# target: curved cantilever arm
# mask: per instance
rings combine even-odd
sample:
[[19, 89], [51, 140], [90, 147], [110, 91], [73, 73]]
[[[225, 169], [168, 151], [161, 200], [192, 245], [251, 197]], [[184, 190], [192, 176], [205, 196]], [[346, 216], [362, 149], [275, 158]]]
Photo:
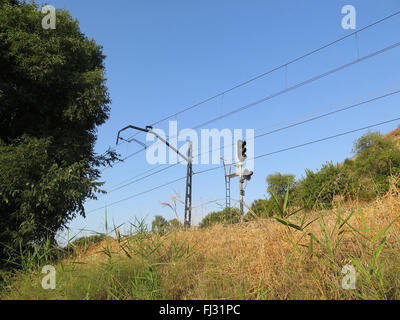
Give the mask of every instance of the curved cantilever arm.
[[[146, 126], [146, 128], [142, 128], [130, 125], [129, 125], [124, 128], [118, 131], [118, 133], [116, 142], [117, 146], [120, 139], [120, 133], [128, 129], [132, 129], [150, 133], [154, 135], [160, 140], [164, 143], [170, 148], [174, 151], [186, 161], [189, 162], [191, 162], [191, 155], [188, 157], [179, 152], [176, 148], [170, 145], [169, 142], [162, 138], [160, 135], [153, 131], [151, 126]], [[132, 139], [136, 141], [138, 140], [134, 139]]]
[[129, 144], [131, 141], [134, 141], [139, 144], [146, 149], [147, 147], [148, 146], [144, 143], [134, 138], [130, 138], [129, 140], [124, 139], [125, 142], [126, 140]]
[[116, 139], [116, 144], [117, 146], [120, 139], [120, 133], [130, 128], [131, 129], [133, 129], [145, 132], [150, 132], [148, 131], [152, 128], [150, 127], [146, 127], [145, 129], [138, 127], [130, 125], [118, 131], [117, 140]]
[[187, 176], [186, 187], [185, 210], [185, 225], [190, 227], [191, 223], [191, 212], [192, 206], [191, 208], [192, 190], [192, 178], [193, 174], [192, 167], [192, 141], [189, 141], [189, 145], [188, 156], [186, 156], [181, 153], [174, 147], [170, 145], [168, 141], [167, 141], [158, 134], [152, 130], [153, 128], [147, 125], [145, 129], [130, 125], [118, 131], [117, 139], [116, 144], [118, 145], [120, 138], [120, 133], [125, 130], [129, 129], [129, 128], [145, 132], [150, 133], [156, 136], [160, 140], [173, 150], [184, 159], [187, 163]]
[[179, 152], [176, 148], [170, 145], [169, 142], [164, 139], [158, 134], [152, 130], [150, 129], [149, 128], [147, 132], [151, 133], [157, 137], [157, 138], [163, 142], [170, 148], [183, 158], [184, 160], [188, 162], [190, 161], [188, 157]]

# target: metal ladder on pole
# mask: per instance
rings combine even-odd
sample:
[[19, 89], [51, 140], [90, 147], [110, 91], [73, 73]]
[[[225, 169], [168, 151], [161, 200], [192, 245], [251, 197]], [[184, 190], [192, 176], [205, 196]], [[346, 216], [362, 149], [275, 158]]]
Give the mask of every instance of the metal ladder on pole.
[[225, 176], [226, 197], [226, 208], [228, 212], [229, 213], [231, 206], [231, 190], [230, 186], [231, 174], [232, 163], [230, 161], [229, 166], [229, 174], [226, 167], [226, 163], [224, 157], [221, 157], [222, 161], [223, 161]]

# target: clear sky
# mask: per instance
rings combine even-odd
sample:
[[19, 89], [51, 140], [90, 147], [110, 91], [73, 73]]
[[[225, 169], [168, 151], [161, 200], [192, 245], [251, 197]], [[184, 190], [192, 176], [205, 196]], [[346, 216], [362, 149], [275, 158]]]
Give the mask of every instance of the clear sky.
[[[100, 154], [110, 146], [114, 147], [117, 131], [127, 125], [145, 126], [293, 59], [354, 31], [342, 29], [342, 6], [349, 4], [356, 7], [358, 29], [400, 10], [400, 2], [396, 0], [373, 1], [369, 0], [324, 1], [318, 0], [246, 0], [158, 1], [52, 0], [47, 2], [58, 9], [65, 8], [80, 22], [81, 31], [104, 47], [107, 82], [112, 101], [110, 120], [99, 128], [96, 150]], [[298, 116], [350, 100], [357, 102], [398, 89], [384, 90], [372, 95], [369, 93], [400, 84], [400, 46], [389, 51], [243, 111], [210, 124], [203, 128], [255, 129], [272, 126]], [[269, 75], [172, 119], [178, 121], [178, 130], [189, 128], [264, 97], [268, 96], [400, 41], [399, 35], [400, 19], [400, 15], [384, 22], [324, 50]], [[399, 117], [399, 94], [259, 139], [255, 141], [255, 156], [394, 118]], [[253, 178], [247, 185], [245, 200], [249, 205], [254, 199], [265, 197], [266, 176], [277, 171], [302, 176], [306, 167], [315, 170], [327, 161], [340, 162], [351, 156], [352, 144], [364, 131], [256, 160]], [[181, 180], [171, 185], [108, 207], [107, 211], [108, 221], [117, 225], [144, 218], [149, 223], [155, 215], [162, 215], [168, 219], [174, 218], [174, 213], [161, 205], [159, 201], [168, 201], [174, 192], [179, 192], [184, 201], [185, 181]], [[87, 203], [85, 208], [90, 211], [186, 175], [186, 166], [179, 165], [170, 169]], [[225, 197], [225, 189], [223, 168], [193, 177], [193, 205]], [[102, 177], [106, 191], [123, 181], [152, 168], [142, 152], [104, 172]], [[78, 217], [70, 225], [73, 233], [83, 228], [96, 231], [104, 231], [105, 209], [89, 212], [86, 219]], [[124, 157], [141, 148], [137, 143], [125, 143], [116, 149]], [[196, 222], [206, 213], [218, 208], [215, 203], [193, 213]], [[392, 123], [376, 128], [385, 133], [397, 127], [400, 123]], [[238, 179], [232, 181], [232, 197], [238, 199]], [[194, 165], [194, 172], [213, 167], [206, 165]], [[178, 213], [182, 220], [184, 208], [179, 204]], [[157, 127], [166, 129], [169, 122], [163, 122]], [[146, 137], [142, 133], [136, 137], [144, 142]], [[367, 94], [371, 95], [363, 99], [354, 99]]]

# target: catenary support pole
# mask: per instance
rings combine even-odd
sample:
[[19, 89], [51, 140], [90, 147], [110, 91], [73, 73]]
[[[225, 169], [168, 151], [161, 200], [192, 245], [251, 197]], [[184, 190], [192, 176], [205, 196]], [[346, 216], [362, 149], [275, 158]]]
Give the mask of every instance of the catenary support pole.
[[243, 200], [244, 194], [243, 185], [242, 168], [242, 163], [243, 162], [239, 161], [238, 166], [239, 181], [240, 199], [240, 213], [242, 223], [243, 221], [243, 212], [244, 214], [243, 205]]
[[187, 161], [187, 176], [186, 183], [185, 206], [185, 218], [184, 225], [190, 228], [191, 224], [191, 220], [192, 198], [192, 179], [193, 175], [192, 164], [192, 141], [189, 141], [188, 155], [186, 156], [179, 152], [179, 150], [174, 147], [167, 141], [158, 134], [157, 132], [153, 131], [151, 126], [146, 126], [146, 128], [142, 128], [130, 125], [129, 125], [118, 131], [116, 143], [118, 145], [119, 140], [124, 140], [120, 137], [120, 133], [128, 129], [132, 129], [153, 134], [161, 141], [174, 151], [186, 161]]
[[193, 175], [192, 164], [192, 141], [189, 141], [188, 155], [187, 168], [186, 187], [185, 204], [185, 226], [189, 227], [191, 226], [191, 222], [192, 198], [192, 179]]

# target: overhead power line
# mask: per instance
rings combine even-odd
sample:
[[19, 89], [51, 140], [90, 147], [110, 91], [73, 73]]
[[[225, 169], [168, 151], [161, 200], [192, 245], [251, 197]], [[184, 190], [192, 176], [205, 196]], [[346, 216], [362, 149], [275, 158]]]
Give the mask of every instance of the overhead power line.
[[109, 188], [111, 189], [109, 190], [114, 189], [124, 184], [131, 182], [133, 180], [157, 169], [163, 167], [163, 165], [160, 165], [153, 167], [132, 177], [122, 181], [116, 184]]
[[[223, 91], [212, 97], [206, 99], [192, 106], [186, 108], [165, 118], [151, 124], [155, 125], [172, 117], [209, 101], [213, 99], [247, 84], [269, 74], [270, 73], [284, 67], [287, 68], [287, 66], [328, 47], [343, 40], [359, 33], [395, 16], [400, 15], [400, 10], [359, 30], [314, 50], [311, 51], [299, 57], [248, 80], [227, 90]], [[357, 59], [347, 64], [308, 80], [264, 98], [260, 100], [231, 111], [220, 116], [202, 123], [194, 127], [193, 129], [197, 129], [205, 125], [222, 119], [236, 113], [244, 110], [295, 89], [300, 87], [343, 69], [359, 62], [370, 58], [397, 47], [400, 43], [395, 43], [394, 45], [390, 46], [366, 56]], [[117, 162], [117, 164], [126, 160], [144, 151], [145, 147], [129, 155]], [[156, 167], [139, 174], [132, 178], [128, 179], [130, 181], [137, 177], [147, 173], [158, 168]], [[108, 167], [100, 171], [103, 172], [112, 167]], [[262, 127], [256, 131], [264, 129]], [[130, 139], [137, 135], [135, 134]], [[121, 183], [117, 185], [123, 184]]]
[[[271, 69], [261, 74], [232, 87], [217, 94], [185, 108], [164, 118], [152, 123], [151, 126], [156, 125], [171, 118], [195, 108], [232, 91], [239, 88], [268, 75], [282, 68], [286, 70], [288, 66], [303, 59], [329, 47], [344, 40], [360, 33], [374, 26], [392, 18], [400, 14], [400, 10], [396, 12], [387, 16], [364, 27], [358, 30], [343, 37], [337, 39], [327, 44], [322, 46], [292, 60], [281, 65]], [[137, 154], [138, 154], [145, 150], [145, 148], [140, 150], [129, 155], [120, 161], [117, 162], [117, 164], [130, 158]], [[206, 123], [210, 123], [220, 119], [220, 117], [209, 121]], [[140, 133], [136, 133], [128, 139], [128, 141], [133, 138]], [[103, 172], [108, 169], [114, 167], [108, 167], [100, 171]], [[127, 141], [122, 141], [121, 145]], [[229, 116], [226, 115], [222, 117]]]
[[103, 209], [104, 209], [117, 204], [128, 200], [139, 196], [153, 191], [172, 184], [179, 181], [186, 179], [186, 176], [179, 178], [174, 180], [158, 186], [139, 193], [133, 195], [128, 197], [109, 204], [109, 205], [98, 208], [87, 212], [87, 214]]
[[159, 170], [145, 176], [129, 182], [120, 186], [114, 188], [107, 192], [108, 194], [116, 191], [133, 184], [141, 181], [147, 178], [157, 174], [161, 172], [165, 171], [177, 165], [178, 164], [173, 164], [166, 167], [164, 167]]
[[387, 87], [371, 91], [368, 92], [360, 96], [354, 97], [329, 106], [313, 110], [313, 111], [301, 114], [286, 120], [260, 128], [256, 129], [255, 132], [263, 131], [267, 129], [275, 127], [281, 125], [287, 124], [297, 120], [303, 119], [306, 117], [318, 114], [324, 111], [326, 111], [331, 110], [346, 104], [351, 103], [376, 94], [395, 88], [400, 86], [400, 83], [396, 83]]
[[204, 122], [194, 127], [193, 129], [197, 129], [204, 126], [245, 110], [276, 97], [294, 90], [316, 81], [356, 64], [371, 58], [400, 46], [400, 42], [398, 42], [385, 48], [374, 52], [370, 54], [352, 61], [326, 72], [290, 87], [268, 96], [258, 100], [254, 102], [243, 106], [221, 115], [213, 119]]
[[[371, 125], [356, 129], [334, 135], [323, 138], [300, 144], [290, 147], [259, 155], [254, 157], [246, 160], [254, 160], [273, 155], [292, 150], [300, 148], [321, 142], [333, 139], [350, 134], [386, 124], [388, 124], [396, 121], [400, 121], [400, 117]], [[105, 209], [109, 207], [131, 199], [151, 192], [179, 181], [186, 179], [186, 176], [179, 178], [155, 187], [142, 192], [140, 192], [126, 198], [113, 202], [108, 205], [104, 206], [88, 211], [87, 214], [100, 210]], [[213, 168], [212, 168], [201, 171], [195, 172], [194, 175], [197, 175], [213, 171], [222, 168], [222, 166], [218, 166]]]
[[[321, 51], [338, 43], [353, 36], [356, 36], [360, 33], [370, 28], [379, 24], [396, 16], [400, 14], [400, 10], [396, 12], [387, 16], [364, 27], [356, 31], [335, 40], [316, 49], [310, 51], [296, 58], [269, 70], [234, 86], [226, 90], [220, 92], [212, 96], [192, 105], [186, 107], [157, 121], [152, 123], [151, 126], [154, 126], [167, 120], [193, 109], [219, 97], [223, 96], [228, 93], [253, 82], [270, 74], [283, 68], [286, 68], [291, 65], [303, 59]], [[140, 133], [135, 133], [131, 138], [139, 134]]]
[[[229, 112], [223, 114], [215, 118], [208, 120], [193, 127], [190, 129], [198, 129], [205, 126], [217, 121], [221, 120], [234, 114], [238, 113], [282, 95], [326, 77], [356, 64], [364, 61], [396, 48], [400, 46], [400, 41], [393, 44], [382, 49], [347, 63], [311, 78], [292, 86], [260, 99], [254, 102], [244, 105]], [[139, 150], [135, 155], [139, 153], [144, 150]], [[177, 137], [173, 136], [172, 139]]]
[[[301, 121], [291, 124], [287, 126], [275, 129], [258, 135], [254, 137], [254, 140], [264, 136], [268, 135], [282, 131], [307, 123], [329, 116], [355, 108], [369, 103], [374, 102], [393, 95], [400, 93], [400, 89], [392, 92], [357, 103], [317, 116]], [[113, 187], [108, 193], [108, 194], [121, 189], [128, 186], [139, 182], [145, 179], [167, 170], [177, 165], [178, 164], [173, 164], [140, 178], [138, 178], [144, 174], [137, 175], [125, 183], [121, 183]], [[372, 93], [382, 92], [391, 88], [398, 87], [400, 86], [400, 84], [396, 84], [380, 90], [375, 90], [362, 96], [364, 97]], [[221, 147], [217, 148], [210, 151], [208, 150], [198, 154], [194, 156], [194, 158], [210, 152], [219, 151], [226, 146]], [[162, 167], [162, 164], [154, 168], [147, 171], [151, 171], [156, 169]], [[320, 110], [326, 110], [332, 108], [331, 106], [327, 108], [319, 109]], [[360, 98], [358, 97], [347, 101], [353, 101]], [[335, 107], [342, 105], [342, 103], [332, 106]], [[260, 131], [260, 129], [256, 129], [255, 131]], [[232, 146], [236, 143], [232, 143], [231, 146]]]
[[[400, 93], [400, 89], [386, 94], [348, 106], [317, 116], [301, 121], [291, 124], [290, 125], [273, 130], [260, 134], [254, 137], [254, 139], [248, 139], [250, 140], [254, 140], [264, 136], [279, 132], [307, 123], [326, 117], [332, 115], [358, 107], [369, 103], [374, 102], [387, 97]], [[211, 151], [205, 151], [193, 157], [201, 156], [203, 154], [209, 153]], [[212, 152], [220, 150], [225, 146], [211, 150]], [[387, 90], [387, 88], [382, 90], [382, 91]], [[259, 129], [254, 130], [259, 132]], [[230, 145], [233, 146], [235, 142]], [[400, 84], [395, 85], [399, 86]]]
[[[342, 133], [327, 137], [315, 140], [305, 143], [290, 147], [282, 149], [272, 152], [259, 155], [252, 158], [248, 158], [247, 160], [254, 160], [268, 156], [292, 150], [310, 145], [329, 140], [343, 136], [353, 133], [369, 129], [386, 124], [394, 122], [400, 120], [400, 118], [397, 118], [393, 119], [382, 122], [364, 127], [356, 129]], [[216, 167], [197, 172], [194, 173], [196, 174], [200, 174], [222, 168], [224, 166], [220, 166]]]
[[[147, 149], [145, 148], [143, 148], [127, 156], [122, 159], [117, 161], [115, 164], [115, 165], [119, 163], [123, 162], [128, 159], [132, 157], [137, 154], [141, 153], [143, 151]], [[113, 168], [115, 167], [110, 166], [108, 167], [107, 167], [100, 171], [101, 173], [107, 170], [108, 169]]]

